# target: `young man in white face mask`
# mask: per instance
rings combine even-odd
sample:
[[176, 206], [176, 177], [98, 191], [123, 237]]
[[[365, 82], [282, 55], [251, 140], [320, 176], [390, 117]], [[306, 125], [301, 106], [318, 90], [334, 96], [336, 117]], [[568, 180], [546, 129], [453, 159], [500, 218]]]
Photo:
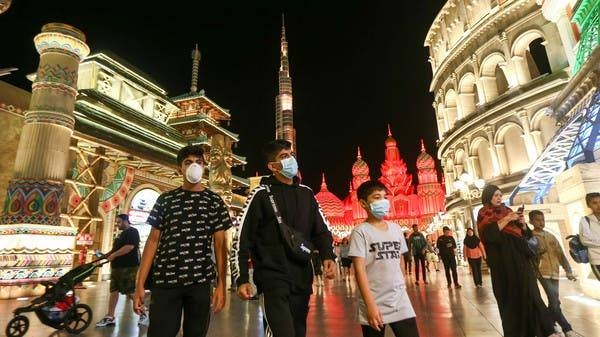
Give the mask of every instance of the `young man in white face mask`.
[[273, 174], [261, 180], [261, 185], [252, 192], [248, 198], [247, 205], [240, 219], [240, 226], [234, 240], [232, 257], [233, 275], [236, 280], [238, 297], [246, 300], [254, 296], [254, 290], [249, 282], [248, 262], [251, 258], [254, 268], [253, 278], [260, 296], [263, 313], [266, 335], [277, 337], [304, 337], [306, 333], [306, 323], [313, 276], [310, 261], [298, 261], [288, 250], [280, 232], [280, 225], [275, 215], [274, 204], [280, 214], [283, 226], [289, 226], [299, 232], [312, 243], [319, 252], [324, 267], [323, 274], [328, 278], [333, 278], [335, 270], [332, 236], [322, 213], [311, 189], [300, 184], [297, 176], [298, 166], [291, 149], [291, 144], [284, 140], [276, 140], [268, 143], [264, 150], [268, 168]]
[[406, 290], [406, 285], [402, 271], [400, 259], [408, 249], [403, 233], [399, 226], [384, 220], [390, 208], [390, 203], [386, 196], [386, 188], [380, 181], [367, 181], [360, 185], [357, 191], [359, 202], [368, 214], [366, 221], [356, 226], [351, 235], [349, 255], [355, 268], [355, 276], [361, 295], [358, 308], [358, 320], [361, 326], [364, 337], [383, 337], [385, 333], [385, 326], [389, 324], [396, 337], [419, 337], [416, 321], [415, 313]]
[[[225, 232], [232, 224], [225, 204], [219, 196], [201, 184], [205, 163], [202, 148], [196, 144], [181, 148], [177, 157], [180, 172], [184, 177], [182, 186], [159, 196], [148, 218], [148, 222], [152, 228], [146, 243], [139, 269], [134, 304], [135, 312], [143, 312], [144, 283], [153, 264], [153, 285], [150, 309], [150, 324], [148, 330], [148, 337], [175, 337], [179, 331], [183, 312], [183, 337], [206, 337], [211, 312], [218, 313], [224, 306], [226, 293], [225, 280], [226, 257]], [[217, 270], [217, 285], [214, 292], [210, 283], [215, 278], [211, 247], [213, 243]]]

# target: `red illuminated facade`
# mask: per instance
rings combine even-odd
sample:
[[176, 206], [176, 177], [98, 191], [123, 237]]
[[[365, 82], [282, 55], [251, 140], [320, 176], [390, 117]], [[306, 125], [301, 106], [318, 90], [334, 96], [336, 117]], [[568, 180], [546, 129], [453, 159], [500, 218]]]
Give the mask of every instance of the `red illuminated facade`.
[[[380, 166], [381, 176], [377, 179], [387, 187], [387, 196], [391, 203], [390, 211], [386, 219], [404, 226], [419, 224], [421, 228], [429, 224], [434, 216], [445, 209], [445, 192], [438, 178], [435, 161], [426, 151], [423, 142], [421, 142], [421, 152], [416, 161], [418, 184], [413, 184], [413, 175], [408, 172], [407, 164], [401, 156], [397, 144], [388, 126], [388, 133], [385, 143], [385, 160]], [[321, 190], [316, 197], [332, 227], [332, 231], [339, 237], [343, 237], [349, 234], [353, 226], [365, 220], [367, 215], [358, 201], [356, 190], [362, 183], [371, 179], [368, 164], [364, 161], [359, 147], [356, 160], [352, 167], [352, 176], [349, 192], [345, 199], [341, 201], [328, 191], [324, 178], [321, 186]], [[343, 208], [343, 215], [340, 220], [340, 208]]]

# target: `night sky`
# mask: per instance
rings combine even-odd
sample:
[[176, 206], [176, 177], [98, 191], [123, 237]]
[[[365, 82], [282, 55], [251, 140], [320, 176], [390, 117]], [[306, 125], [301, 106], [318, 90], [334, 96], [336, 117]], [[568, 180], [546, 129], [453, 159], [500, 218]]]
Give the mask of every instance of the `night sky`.
[[275, 102], [279, 61], [281, 13], [285, 12], [294, 99], [294, 114], [298, 146], [298, 158], [305, 184], [318, 190], [321, 179], [321, 172], [325, 172], [330, 190], [341, 198], [346, 196], [358, 145], [374, 179], [380, 176], [379, 166], [384, 156], [384, 145], [388, 122], [413, 178], [417, 182], [415, 162], [422, 137], [429, 151], [435, 158], [437, 131], [432, 105], [433, 95], [428, 92], [431, 74], [427, 51], [423, 44], [426, 33], [445, 0], [403, 1], [210, 1], [172, 1], [153, 3], [145, 1], [56, 1], [13, 0], [11, 8], [0, 16], [0, 29], [3, 45], [0, 55], [0, 67], [19, 67], [18, 71], [0, 79], [28, 90], [31, 86], [24, 76], [35, 71], [39, 59], [32, 40], [46, 22], [70, 23], [84, 32], [92, 52], [111, 51], [147, 74], [172, 96], [189, 92], [191, 73], [191, 51], [197, 42], [202, 55], [199, 74], [199, 85], [214, 102], [231, 111], [232, 119], [229, 129], [240, 135], [240, 142], [234, 152], [247, 158], [246, 172], [234, 171], [241, 177], [267, 173], [259, 151], [263, 144], [274, 137]]

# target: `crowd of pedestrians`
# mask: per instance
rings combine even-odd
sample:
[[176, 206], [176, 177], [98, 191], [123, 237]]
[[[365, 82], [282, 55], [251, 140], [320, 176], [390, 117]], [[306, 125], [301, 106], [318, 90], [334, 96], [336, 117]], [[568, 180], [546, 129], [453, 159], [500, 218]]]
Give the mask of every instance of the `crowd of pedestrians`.
[[[311, 189], [301, 184], [298, 176], [298, 164], [288, 141], [276, 140], [265, 145], [265, 167], [271, 172], [250, 195], [243, 213], [239, 219], [230, 257], [232, 288], [241, 300], [258, 299], [262, 310], [265, 336], [288, 337], [304, 337], [313, 283], [318, 288], [334, 277], [339, 264], [341, 278], [347, 282], [355, 281], [359, 290], [357, 323], [365, 337], [384, 336], [386, 327], [390, 328], [396, 337], [419, 337], [415, 313], [406, 289], [408, 282], [427, 288], [429, 273], [436, 273], [441, 259], [448, 288], [463, 288], [458, 279], [457, 264], [461, 256], [468, 264], [474, 287], [483, 288], [482, 265], [487, 263], [505, 337], [578, 336], [561, 310], [559, 291], [560, 266], [565, 270], [568, 280], [577, 280], [557, 237], [545, 230], [544, 212], [529, 210], [527, 225], [522, 207], [516, 212], [502, 203], [502, 192], [497, 186], [488, 185], [483, 189], [476, 227], [467, 229], [461, 250], [450, 227], [444, 226], [441, 232], [423, 233], [415, 223], [409, 231], [384, 219], [390, 208], [385, 186], [377, 181], [366, 181], [357, 190], [359, 202], [368, 216], [334, 247], [334, 238]], [[226, 296], [226, 272], [228, 252], [224, 232], [233, 225], [222, 198], [201, 184], [205, 163], [202, 147], [193, 145], [182, 148], [177, 157], [179, 170], [184, 178], [182, 186], [162, 194], [152, 209], [147, 222], [153, 227], [142, 251], [138, 231], [130, 226], [127, 215], [118, 215], [116, 222], [121, 231], [107, 257], [112, 263], [108, 312], [95, 326], [102, 327], [116, 325], [115, 308], [120, 292], [133, 300], [133, 310], [140, 315], [140, 323], [148, 325], [148, 337], [175, 337], [182, 328], [184, 337], [206, 337], [211, 315], [223, 309]], [[586, 203], [593, 213], [582, 218], [579, 227], [581, 241], [587, 247], [592, 270], [597, 276], [600, 265], [600, 192], [586, 195]], [[146, 307], [146, 292], [151, 289], [150, 305]], [[546, 305], [537, 283], [542, 285], [547, 301]]]

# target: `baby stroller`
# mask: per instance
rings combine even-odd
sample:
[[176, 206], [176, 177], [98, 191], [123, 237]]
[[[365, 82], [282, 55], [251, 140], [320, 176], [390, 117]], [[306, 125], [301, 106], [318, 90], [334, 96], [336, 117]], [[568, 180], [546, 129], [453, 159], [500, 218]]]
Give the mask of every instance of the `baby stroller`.
[[81, 265], [71, 270], [62, 276], [54, 283], [47, 281], [40, 282], [45, 288], [45, 293], [39, 297], [32, 300], [28, 306], [15, 309], [13, 313], [15, 315], [9, 322], [5, 331], [7, 337], [19, 337], [24, 336], [29, 327], [29, 319], [22, 313], [34, 312], [39, 319], [43, 324], [59, 330], [63, 329], [72, 334], [78, 334], [85, 330], [90, 324], [92, 320], [92, 309], [86, 304], [78, 303], [74, 293], [74, 289], [75, 285], [85, 280], [98, 267], [108, 262], [105, 255], [101, 255], [98, 259], [86, 264]]

